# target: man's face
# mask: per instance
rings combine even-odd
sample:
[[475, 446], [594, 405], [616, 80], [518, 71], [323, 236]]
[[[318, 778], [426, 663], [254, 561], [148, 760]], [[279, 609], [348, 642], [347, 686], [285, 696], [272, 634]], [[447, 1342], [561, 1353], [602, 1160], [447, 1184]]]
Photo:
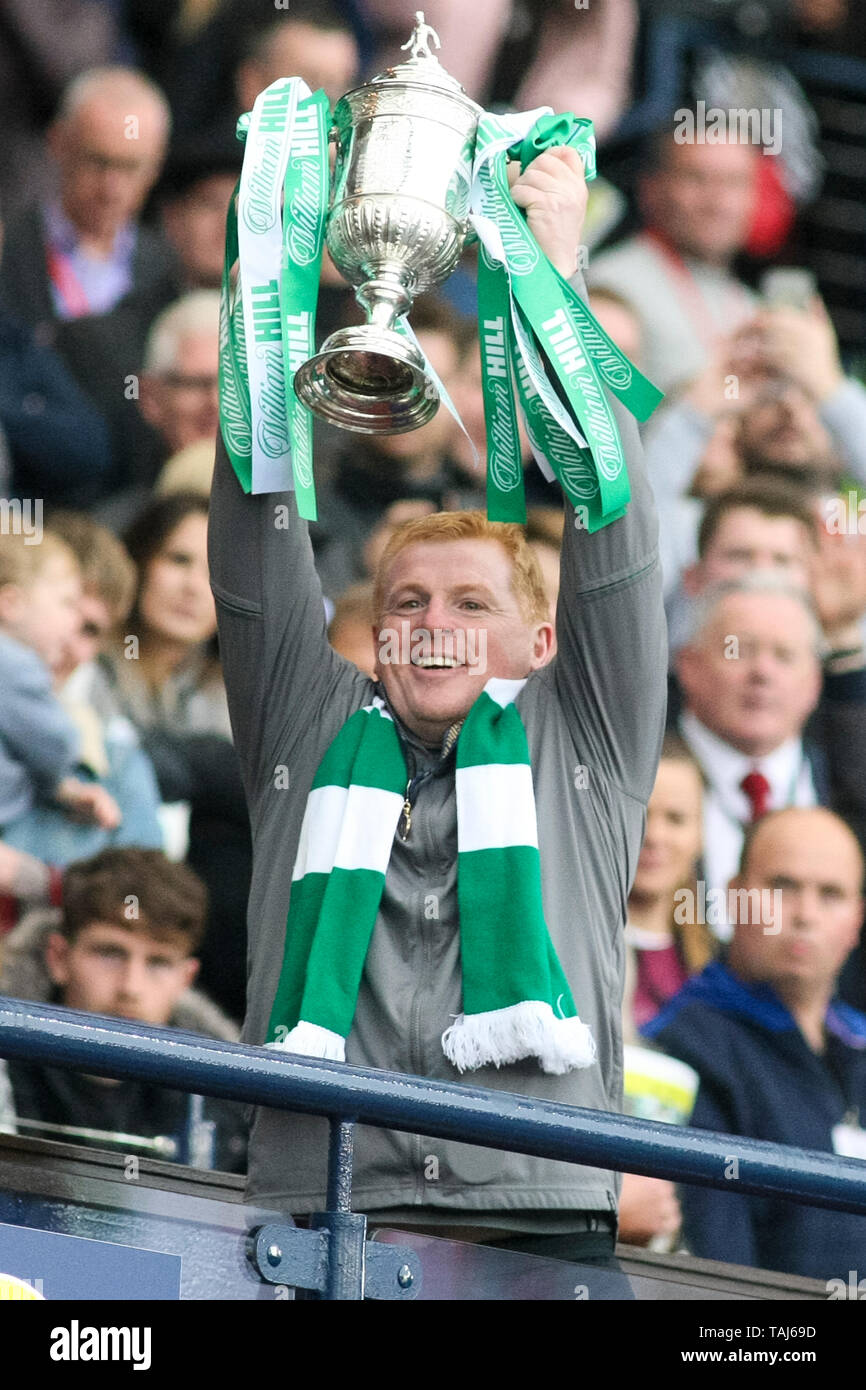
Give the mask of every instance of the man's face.
[[784, 987], [808, 985], [831, 986], [858, 938], [862, 916], [861, 863], [854, 836], [827, 813], [813, 812], [774, 817], [756, 833], [745, 873], [733, 883], [738, 888], [781, 891], [781, 921], [776, 917], [769, 932], [753, 921], [740, 921], [736, 928], [730, 956], [732, 968], [744, 978]]
[[58, 933], [52, 934], [47, 945], [46, 960], [51, 978], [60, 991], [64, 1006], [160, 1026], [169, 1024], [180, 997], [191, 984], [198, 971], [198, 960], [189, 957], [185, 944], [175, 939], [162, 941], [143, 932], [135, 932], [107, 923], [97, 922], [84, 927], [71, 942]]
[[188, 288], [219, 288], [222, 276], [224, 251], [226, 214], [236, 181], [233, 174], [216, 173], [198, 180], [183, 194], [170, 200], [163, 209], [162, 220], [166, 234], [181, 262]]
[[61, 685], [80, 666], [93, 661], [101, 651], [113, 625], [112, 615], [108, 605], [95, 591], [84, 590], [78, 608], [79, 619], [74, 632], [67, 643], [61, 660], [54, 669], [55, 680]]
[[98, 237], [112, 237], [123, 224], [137, 215], [157, 177], [164, 153], [166, 133], [163, 117], [151, 103], [139, 99], [132, 112], [115, 98], [93, 95], [66, 120], [53, 128], [50, 144], [60, 167], [63, 209], [82, 234]]
[[803, 523], [794, 517], [768, 517], [753, 507], [737, 507], [723, 516], [698, 567], [700, 587], [734, 581], [750, 570], [779, 570], [794, 585], [807, 590], [810, 586], [809, 559], [814, 550], [810, 535]]
[[296, 74], [304, 79], [312, 91], [323, 88], [332, 106], [353, 86], [359, 63], [357, 44], [351, 34], [338, 31], [329, 32], [308, 24], [299, 22], [287, 24], [272, 36], [267, 46], [267, 56], [263, 60], [244, 63], [238, 71], [237, 92], [241, 112], [251, 110], [257, 95], [273, 82], [290, 74]]
[[672, 138], [666, 166], [646, 177], [642, 187], [642, 209], [649, 224], [659, 229], [685, 255], [716, 264], [726, 264], [745, 245], [754, 201], [757, 152], [750, 144], [676, 144]]
[[821, 422], [814, 401], [798, 385], [774, 385], [766, 390], [742, 413], [737, 444], [742, 456], [755, 469], [760, 465], [796, 471], [806, 469], [830, 469], [833, 461], [833, 449], [830, 435]]
[[820, 689], [820, 666], [813, 648], [813, 636], [807, 613], [795, 598], [768, 593], [730, 594], [719, 603], [700, 636], [682, 648], [676, 661], [687, 706], [708, 729], [751, 757], [765, 756], [790, 738], [800, 736], [804, 722], [817, 703]]
[[[527, 621], [511, 586], [511, 559], [495, 539], [416, 542], [399, 553], [390, 566], [384, 589], [384, 612], [374, 633], [377, 649], [377, 672], [395, 712], [406, 726], [431, 745], [438, 743], [451, 724], [464, 718], [490, 677], [521, 679], [545, 663], [550, 654], [552, 624]], [[433, 665], [437, 651], [448, 653], [447, 664]]]
[[176, 364], [174, 370], [162, 376], [148, 375], [142, 377], [140, 407], [146, 419], [162, 436], [169, 450], [173, 453], [201, 440], [211, 441], [215, 437], [219, 416], [218, 379], [218, 337], [207, 334], [182, 338], [178, 344]]

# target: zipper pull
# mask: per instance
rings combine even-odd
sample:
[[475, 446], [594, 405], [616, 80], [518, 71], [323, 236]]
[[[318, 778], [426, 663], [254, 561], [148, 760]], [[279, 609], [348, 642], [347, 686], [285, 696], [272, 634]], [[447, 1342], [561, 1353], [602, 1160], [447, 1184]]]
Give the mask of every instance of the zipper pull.
[[406, 796], [403, 805], [400, 822], [398, 829], [401, 840], [405, 842], [408, 838], [411, 827], [411, 823], [412, 805], [409, 799], [409, 795], [411, 788], [411, 780], [407, 783]]

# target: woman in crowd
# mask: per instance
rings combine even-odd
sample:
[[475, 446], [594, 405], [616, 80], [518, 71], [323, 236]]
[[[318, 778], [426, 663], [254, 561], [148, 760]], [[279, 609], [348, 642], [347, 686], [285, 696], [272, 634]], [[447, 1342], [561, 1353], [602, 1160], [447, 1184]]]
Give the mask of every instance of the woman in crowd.
[[702, 845], [702, 779], [700, 770], [688, 747], [676, 733], [667, 733], [654, 788], [648, 807], [646, 830], [628, 906], [626, 942], [629, 955], [624, 1006], [624, 1032], [627, 1041], [634, 1041], [636, 1032], [655, 1015], [692, 974], [698, 973], [714, 954], [714, 938], [706, 924], [697, 920], [695, 884], [696, 868]]

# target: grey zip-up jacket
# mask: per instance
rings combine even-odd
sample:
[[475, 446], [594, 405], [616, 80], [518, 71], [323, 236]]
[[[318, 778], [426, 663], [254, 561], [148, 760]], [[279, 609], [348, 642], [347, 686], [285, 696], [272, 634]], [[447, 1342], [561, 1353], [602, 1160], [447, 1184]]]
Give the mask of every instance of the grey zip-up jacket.
[[[535, 788], [546, 921], [580, 1013], [598, 1041], [598, 1063], [565, 1076], [546, 1076], [534, 1060], [465, 1074], [466, 1083], [608, 1111], [622, 1108], [621, 1021], [626, 900], [636, 867], [666, 714], [666, 636], [657, 553], [657, 521], [633, 418], [615, 405], [631, 475], [632, 499], [626, 516], [593, 535], [577, 527], [567, 507], [555, 660], [531, 675], [516, 701], [527, 731]], [[341, 726], [376, 692], [372, 682], [330, 648], [309, 539], [291, 495], [244, 496], [219, 441], [209, 523], [211, 581], [218, 609], [221, 650], [235, 741], [241, 761], [254, 838], [254, 864], [249, 909], [249, 979], [245, 1042], [262, 1044], [282, 962], [291, 877], [306, 799], [319, 761]], [[409, 839], [395, 841], [346, 1050], [347, 1063], [460, 1081], [441, 1049], [441, 1035], [462, 1006], [456, 886], [457, 845], [453, 754], [418, 787]], [[391, 1222], [556, 1229], [576, 1210], [615, 1211], [617, 1185], [612, 1172], [360, 1126], [356, 1140], [354, 1206]], [[249, 1152], [249, 1198], [301, 1214], [322, 1208], [325, 1192], [327, 1121], [262, 1109], [257, 1115]], [[409, 747], [425, 757], [420, 744], [408, 736]]]

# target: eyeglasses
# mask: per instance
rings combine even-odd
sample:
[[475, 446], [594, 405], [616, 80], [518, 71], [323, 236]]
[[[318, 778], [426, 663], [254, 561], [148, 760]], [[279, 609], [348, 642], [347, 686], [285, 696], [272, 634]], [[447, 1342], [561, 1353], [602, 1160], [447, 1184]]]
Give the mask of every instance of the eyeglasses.
[[165, 374], [162, 379], [165, 384], [176, 390], [194, 391], [204, 393], [210, 393], [218, 388], [218, 378], [217, 374], [197, 376], [171, 372]]

